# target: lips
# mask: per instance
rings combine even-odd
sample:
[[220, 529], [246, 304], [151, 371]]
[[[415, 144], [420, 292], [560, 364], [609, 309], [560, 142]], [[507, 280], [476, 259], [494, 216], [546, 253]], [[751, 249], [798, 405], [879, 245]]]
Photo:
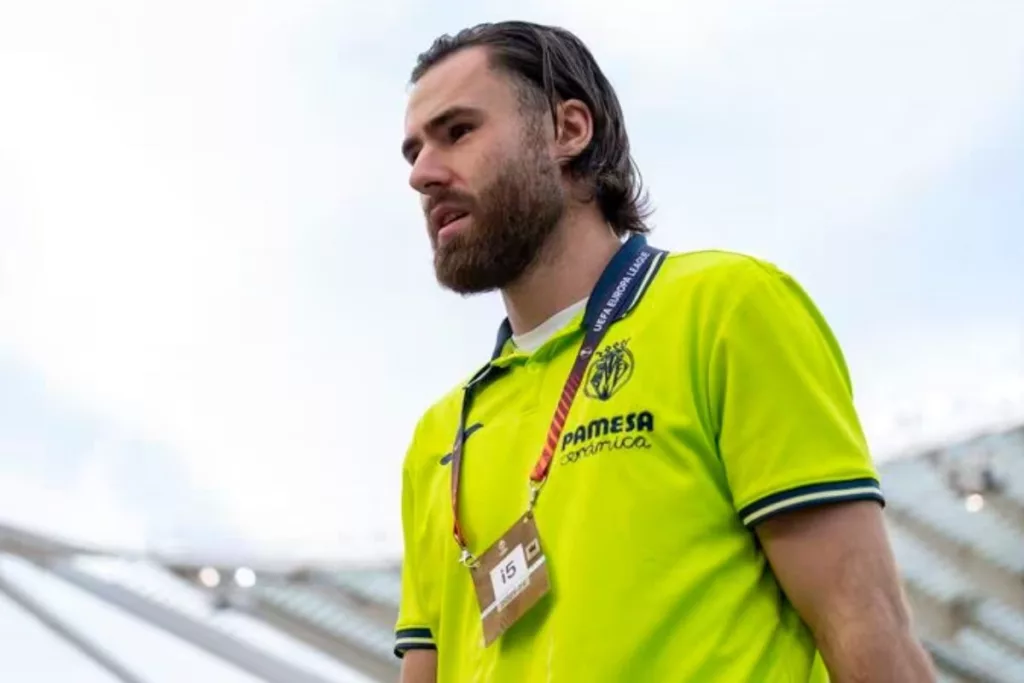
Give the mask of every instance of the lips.
[[437, 237], [447, 227], [466, 217], [470, 214], [469, 210], [461, 206], [457, 206], [453, 204], [439, 204], [430, 211], [429, 218], [432, 233]]
[[468, 215], [468, 211], [452, 209], [453, 210], [447, 210], [443, 212], [438, 221], [439, 228], [443, 228], [457, 220]]

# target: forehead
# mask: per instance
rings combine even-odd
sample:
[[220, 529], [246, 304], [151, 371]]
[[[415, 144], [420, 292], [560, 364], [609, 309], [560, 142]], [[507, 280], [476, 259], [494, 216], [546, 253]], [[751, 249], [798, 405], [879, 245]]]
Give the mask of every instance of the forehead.
[[505, 108], [514, 102], [514, 94], [509, 79], [491, 67], [486, 49], [481, 46], [461, 50], [444, 59], [430, 69], [421, 77], [412, 90], [406, 109], [406, 129], [408, 134], [416, 134], [432, 120], [453, 108], [468, 108], [486, 111]]

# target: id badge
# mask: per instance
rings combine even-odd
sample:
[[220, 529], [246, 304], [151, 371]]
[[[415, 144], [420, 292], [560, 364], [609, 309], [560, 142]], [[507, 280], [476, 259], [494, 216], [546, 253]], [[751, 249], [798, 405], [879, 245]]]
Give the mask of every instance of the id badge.
[[534, 518], [532, 512], [527, 512], [495, 543], [482, 554], [471, 571], [481, 613], [484, 639], [484, 645], [488, 646], [539, 602], [549, 590], [549, 578]]

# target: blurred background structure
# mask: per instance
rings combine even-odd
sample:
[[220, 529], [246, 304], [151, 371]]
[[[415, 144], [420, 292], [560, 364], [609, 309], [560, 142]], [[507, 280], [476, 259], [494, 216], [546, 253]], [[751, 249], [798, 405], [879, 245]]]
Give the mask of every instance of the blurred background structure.
[[[77, 546], [10, 528], [0, 529], [0, 667], [5, 679], [22, 683], [69, 681], [88, 683], [166, 683], [192, 681], [294, 683], [364, 683], [397, 681], [398, 662], [392, 654], [392, 630], [399, 598], [399, 566], [252, 566], [205, 564], [198, 557], [136, 557]], [[882, 466], [889, 532], [915, 616], [918, 633], [933, 657], [944, 683], [1018, 683], [1024, 679], [1024, 425], [890, 460]]]

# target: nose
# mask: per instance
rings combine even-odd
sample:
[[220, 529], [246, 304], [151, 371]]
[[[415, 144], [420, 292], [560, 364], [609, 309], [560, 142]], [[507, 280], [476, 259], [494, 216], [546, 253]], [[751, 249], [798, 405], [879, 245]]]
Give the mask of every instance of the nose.
[[451, 171], [440, 154], [428, 147], [424, 147], [417, 156], [410, 173], [409, 183], [413, 189], [424, 195], [429, 194], [449, 185], [451, 181]]

